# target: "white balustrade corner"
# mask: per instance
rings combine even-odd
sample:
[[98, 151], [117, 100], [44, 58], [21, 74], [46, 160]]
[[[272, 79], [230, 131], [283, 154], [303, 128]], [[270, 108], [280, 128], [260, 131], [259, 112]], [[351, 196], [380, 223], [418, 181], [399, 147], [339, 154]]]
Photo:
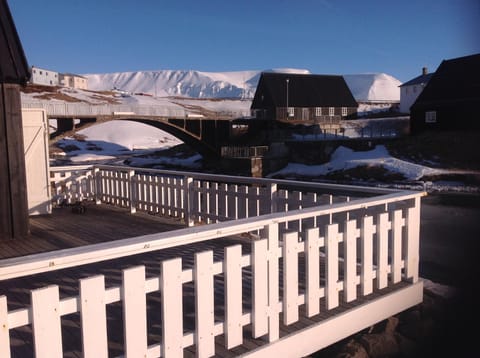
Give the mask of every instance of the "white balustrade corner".
[[[316, 335], [323, 338], [302, 341], [319, 346], [339, 339], [421, 301], [422, 286], [418, 276], [419, 250], [420, 192], [306, 183], [105, 166], [52, 168], [52, 184], [57, 200], [96, 200], [135, 210], [151, 211], [183, 218], [191, 225], [198, 220], [212, 224], [71, 249], [0, 261], [0, 280], [4, 280], [193, 243], [251, 233], [250, 251], [244, 253], [240, 244], [226, 247], [222, 258], [214, 258], [212, 250], [196, 253], [192, 267], [183, 265], [181, 257], [162, 261], [160, 276], [147, 277], [144, 265], [123, 270], [122, 284], [106, 288], [103, 275], [81, 279], [79, 296], [59, 297], [59, 286], [51, 286], [31, 291], [31, 306], [9, 311], [6, 296], [0, 296], [0, 325], [9, 329], [0, 330], [0, 356], [10, 357], [10, 330], [32, 324], [36, 356], [41, 357], [59, 357], [63, 355], [61, 323], [65, 316], [77, 313], [82, 333], [82, 349], [85, 357], [108, 356], [108, 333], [106, 327], [106, 307], [116, 302], [123, 304], [125, 355], [158, 356], [182, 356], [184, 349], [194, 345], [198, 356], [207, 358], [216, 354], [215, 336], [224, 335], [225, 350], [242, 344], [245, 338], [265, 337], [273, 352], [286, 344], [284, 339], [280, 340], [280, 325], [292, 325], [303, 317], [310, 317], [368, 297], [388, 287], [393, 293], [326, 320], [329, 335]], [[145, 304], [147, 295], [157, 292], [161, 295], [161, 334], [150, 331], [148, 311]], [[187, 312], [183, 312], [183, 285], [192, 285], [195, 305], [195, 329], [184, 327]], [[223, 290], [224, 307], [219, 311], [214, 298], [220, 284]], [[245, 285], [252, 288], [251, 298], [246, 303], [243, 292]], [[311, 347], [303, 349], [297, 340], [297, 353], [306, 353]], [[299, 282], [299, 270], [305, 271], [305, 282]], [[345, 324], [350, 316], [355, 324]], [[251, 335], [244, 327], [252, 326]], [[151, 344], [151, 334], [158, 338]]]

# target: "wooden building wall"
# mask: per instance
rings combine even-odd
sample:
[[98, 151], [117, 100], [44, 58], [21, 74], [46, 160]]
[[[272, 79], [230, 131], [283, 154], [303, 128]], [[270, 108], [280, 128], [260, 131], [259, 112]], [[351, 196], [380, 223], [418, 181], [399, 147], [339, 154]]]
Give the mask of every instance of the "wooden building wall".
[[1, 83], [0, 86], [0, 239], [17, 238], [22, 238], [28, 235], [29, 229], [28, 206], [23, 137], [23, 130], [21, 112], [20, 89], [20, 85], [16, 84]]

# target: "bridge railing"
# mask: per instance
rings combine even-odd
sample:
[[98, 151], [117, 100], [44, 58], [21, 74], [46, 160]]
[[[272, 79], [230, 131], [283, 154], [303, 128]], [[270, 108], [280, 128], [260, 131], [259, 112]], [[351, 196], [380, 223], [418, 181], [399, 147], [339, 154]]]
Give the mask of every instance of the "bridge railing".
[[[108, 104], [95, 104], [83, 103], [61, 102], [57, 103], [50, 101], [22, 101], [22, 107], [27, 108], [44, 108], [49, 116], [70, 117], [72, 118], [79, 117], [118, 115], [132, 114], [140, 116], [149, 116], [173, 118], [187, 118], [191, 112], [179, 107], [174, 109], [172, 106], [160, 105], [148, 105]], [[220, 111], [216, 112], [212, 112], [210, 116], [221, 118], [232, 118], [245, 116], [249, 114], [249, 111]]]
[[60, 103], [56, 103], [49, 101], [32, 102], [26, 101], [21, 103], [23, 108], [44, 108], [50, 117], [57, 115], [63, 117], [90, 116], [107, 115], [112, 115], [116, 113], [126, 113], [144, 116], [175, 117], [185, 118], [187, 115], [187, 111], [181, 108], [172, 108], [167, 106], [155, 105], [134, 105], [112, 104], [102, 104], [72, 103], [66, 102]]
[[[108, 331], [106, 322], [115, 319], [107, 311], [112, 306], [121, 312], [117, 327], [124, 328], [122, 351], [125, 355], [160, 356], [183, 356], [183, 349], [193, 346], [198, 357], [215, 356], [218, 350], [227, 350], [242, 344], [245, 338], [265, 337], [262, 347], [266, 356], [274, 355], [267, 350], [288, 339], [296, 354], [303, 356], [421, 302], [422, 284], [418, 281], [420, 202], [421, 192], [377, 191], [363, 188], [351, 188], [358, 198], [304, 208], [282, 199], [270, 202], [270, 213], [258, 216], [67, 250], [2, 261], [0, 267], [0, 280], [25, 276], [204, 241], [248, 234], [252, 234], [251, 244], [228, 246], [221, 255], [210, 250], [194, 253], [192, 261], [178, 257], [154, 263], [161, 273], [148, 276], [146, 265], [124, 268], [120, 282], [107, 286], [103, 275], [81, 278], [78, 292], [64, 289], [60, 297], [60, 286], [52, 285], [31, 291], [31, 304], [11, 309], [6, 296], [0, 296], [0, 356], [10, 356], [16, 345], [10, 343], [10, 332], [28, 326], [32, 334], [36, 357], [63, 357], [62, 332], [65, 326], [78, 327], [84, 357], [109, 356], [110, 325]], [[294, 324], [304, 318], [318, 317], [319, 313], [330, 313], [323, 325], [312, 324], [308, 329], [323, 329], [315, 334], [316, 339], [304, 339], [305, 326], [294, 342], [292, 337], [281, 337], [281, 329]], [[221, 180], [232, 185], [256, 185], [270, 189], [262, 195], [264, 199], [289, 185], [284, 182], [265, 182], [254, 180], [221, 176]], [[121, 199], [121, 183], [132, 179], [129, 169], [119, 169], [115, 175], [120, 180], [107, 180], [105, 184]], [[190, 174], [181, 184], [210, 182], [215, 176]], [[146, 299], [159, 296], [158, 304], [161, 314], [148, 308]], [[347, 192], [345, 187], [319, 185], [318, 191]], [[85, 168], [87, 177], [103, 171], [115, 172], [113, 168]], [[200, 185], [205, 191], [193, 190], [194, 196], [204, 196], [208, 186]], [[313, 190], [314, 185], [300, 183], [305, 189]], [[216, 337], [222, 336], [223, 347], [218, 346]], [[84, 191], [90, 186], [78, 186]], [[240, 196], [233, 196], [237, 204]], [[190, 311], [182, 307], [196, 307]]]

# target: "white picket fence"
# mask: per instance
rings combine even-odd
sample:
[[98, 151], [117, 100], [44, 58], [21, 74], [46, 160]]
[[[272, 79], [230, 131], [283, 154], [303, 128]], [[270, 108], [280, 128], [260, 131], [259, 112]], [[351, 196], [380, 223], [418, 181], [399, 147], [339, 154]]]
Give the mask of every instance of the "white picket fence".
[[[170, 171], [108, 166], [71, 166], [51, 168], [51, 177], [52, 197], [57, 204], [88, 200], [94, 200], [98, 203], [105, 203], [130, 209], [132, 213], [142, 211], [184, 219], [191, 227], [195, 222], [210, 223], [258, 216], [280, 211], [286, 211], [343, 201], [347, 201], [351, 198], [346, 195], [333, 195], [329, 193], [333, 187], [320, 184], [302, 183], [288, 181], [235, 177]], [[347, 191], [354, 195], [362, 190], [377, 194], [393, 192], [387, 189], [360, 188], [341, 186], [336, 186], [338, 191]], [[301, 191], [300, 186], [304, 187]]]
[[[420, 302], [422, 298], [422, 285], [418, 278], [419, 246], [420, 198], [424, 193], [384, 191], [372, 196], [376, 189], [363, 188], [371, 197], [338, 200], [318, 194], [329, 186], [314, 184], [306, 195], [290, 194], [278, 200], [271, 195], [287, 182], [259, 181], [251, 196], [244, 191], [220, 190], [222, 184], [252, 188], [253, 178], [233, 178], [243, 183], [226, 184], [228, 177], [217, 177], [216, 181], [208, 182], [206, 174], [186, 175], [163, 180], [171, 199], [188, 206], [172, 213], [216, 223], [163, 233], [62, 251], [61, 256], [54, 252], [0, 261], [0, 280], [4, 280], [199, 242], [252, 233], [251, 252], [243, 252], [240, 245], [226, 247], [222, 259], [214, 260], [213, 251], [196, 252], [193, 267], [184, 267], [181, 257], [160, 262], [160, 276], [147, 277], [144, 265], [124, 269], [122, 284], [106, 288], [103, 275], [81, 279], [79, 296], [60, 297], [58, 285], [31, 290], [31, 306], [9, 311], [5, 295], [0, 298], [0, 357], [11, 357], [9, 331], [32, 324], [35, 356], [40, 357], [63, 357], [62, 317], [78, 313], [84, 357], [108, 357], [109, 352], [106, 309], [110, 305], [121, 302], [124, 333], [124, 356], [129, 357], [182, 357], [186, 348], [193, 347], [199, 357], [216, 356], [216, 337], [223, 336], [226, 350], [241, 345], [248, 336], [265, 338], [265, 343], [252, 351], [251, 355], [270, 356], [282, 352], [281, 356], [304, 356]], [[56, 192], [66, 198], [92, 198], [126, 207], [156, 209], [151, 202], [157, 197], [149, 192], [150, 179], [133, 180], [134, 176], [129, 169], [121, 169], [113, 176], [111, 168], [94, 167], [89, 169], [74, 168], [70, 174], [75, 180], [52, 178], [52, 182], [74, 190], [70, 197], [66, 191]], [[372, 301], [347, 310], [295, 335], [283, 337], [280, 331], [281, 325], [289, 326], [302, 319], [302, 311], [308, 317], [371, 297]], [[152, 328], [148, 323], [147, 294], [161, 294], [161, 335], [154, 344], [148, 344]], [[253, 211], [248, 210], [250, 201], [244, 203], [245, 209], [212, 214], [202, 210], [212, 211], [210, 193], [215, 193], [215, 204], [219, 198], [228, 197], [228, 206], [248, 198], [255, 203]], [[183, 294], [185, 285], [193, 285], [194, 312], [184, 312], [182, 303], [188, 298]], [[128, 195], [139, 188], [143, 190], [142, 201], [132, 202]], [[195, 329], [186, 329], [185, 321], [194, 313]], [[214, 296], [223, 291], [223, 310], [218, 308]], [[388, 287], [393, 291], [384, 297], [371, 295]], [[244, 287], [251, 287], [253, 293], [246, 303], [243, 292]], [[312, 193], [328, 200], [324, 205], [314, 201]], [[344, 192], [347, 187], [331, 186], [332, 192]], [[132, 190], [127, 184], [133, 181], [138, 185]], [[310, 332], [315, 333], [315, 339], [305, 339]], [[157, 207], [168, 212], [168, 204]], [[362, 188], [350, 188], [358, 194]]]

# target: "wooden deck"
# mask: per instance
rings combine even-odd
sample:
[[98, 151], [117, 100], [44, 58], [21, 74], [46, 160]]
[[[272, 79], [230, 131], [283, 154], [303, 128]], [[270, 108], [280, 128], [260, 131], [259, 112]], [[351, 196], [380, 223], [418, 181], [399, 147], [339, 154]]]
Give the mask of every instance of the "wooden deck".
[[[6, 241], [0, 242], [0, 258], [7, 258], [74, 247], [102, 242], [178, 229], [185, 227], [182, 222], [152, 215], [139, 213], [132, 215], [126, 210], [104, 205], [97, 206], [92, 204], [87, 206], [85, 214], [73, 213], [70, 207], [55, 208], [51, 216], [31, 217], [30, 222], [30, 236], [28, 240]], [[194, 252], [213, 250], [215, 261], [224, 259], [224, 247], [241, 243], [243, 255], [251, 251], [250, 239], [240, 236], [218, 240], [211, 240], [113, 260], [19, 278], [0, 281], [0, 295], [7, 295], [9, 310], [25, 308], [30, 304], [30, 290], [56, 284], [60, 287], [60, 298], [71, 297], [79, 294], [79, 279], [99, 274], [104, 275], [106, 288], [120, 285], [122, 280], [122, 270], [128, 267], [145, 265], [147, 278], [160, 274], [160, 262], [169, 258], [182, 257], [183, 268], [192, 268], [194, 264]], [[324, 300], [321, 300], [321, 314], [306, 319], [305, 305], [300, 306], [300, 320], [288, 326], [280, 324], [280, 338], [321, 322], [326, 322], [330, 318], [372, 300], [376, 299], [405, 286], [406, 283], [401, 282], [349, 304], [344, 303], [332, 310], [326, 309]], [[107, 323], [109, 356], [116, 356], [124, 354], [123, 322], [121, 302], [107, 305]], [[80, 322], [80, 313], [62, 317], [62, 337], [65, 357], [82, 357], [82, 336]], [[243, 344], [230, 350], [225, 348], [225, 336], [221, 335], [215, 338], [216, 356], [233, 357], [244, 354], [268, 343], [266, 337], [252, 339], [251, 324], [244, 327]], [[148, 325], [148, 345], [160, 341], [162, 321], [160, 306], [161, 297], [158, 291], [147, 295]], [[29, 357], [34, 355], [32, 329], [30, 325], [11, 330], [12, 357]], [[185, 314], [183, 325], [185, 332], [195, 329], [195, 302], [193, 298], [194, 286], [191, 282], [183, 285], [183, 310]], [[215, 276], [215, 313], [216, 321], [222, 321], [225, 314], [224, 293], [224, 278], [222, 274]], [[243, 301], [244, 309], [251, 309], [251, 289], [250, 284], [251, 268], [243, 268]], [[184, 350], [184, 357], [195, 356], [195, 344]], [[298, 280], [305, 283], [305, 271], [300, 271]], [[339, 301], [343, 302], [341, 292]], [[296, 356], [293, 351], [289, 356]]]
[[30, 217], [30, 234], [27, 240], [0, 240], [0, 259], [27, 255], [35, 253], [64, 249], [114, 240], [179, 229], [186, 226], [178, 220], [170, 219], [163, 217], [139, 212], [133, 215], [127, 210], [108, 205], [96, 205], [90, 202], [86, 202], [85, 213], [81, 214], [75, 213], [72, 206], [58, 207], [53, 209], [52, 215]]

